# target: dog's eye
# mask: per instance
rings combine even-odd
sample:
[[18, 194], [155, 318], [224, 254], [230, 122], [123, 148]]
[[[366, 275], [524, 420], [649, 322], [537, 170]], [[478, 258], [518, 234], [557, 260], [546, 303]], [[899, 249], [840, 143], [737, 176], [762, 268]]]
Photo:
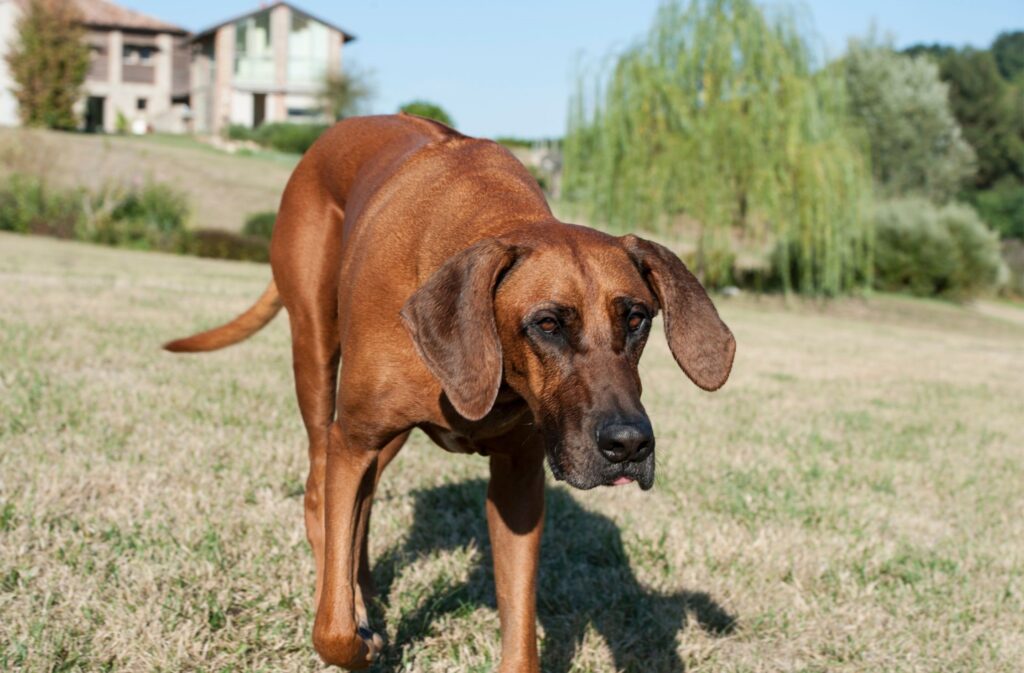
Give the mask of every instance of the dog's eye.
[[632, 312], [627, 321], [627, 325], [630, 332], [636, 332], [643, 326], [646, 321], [646, 317], [643, 313], [637, 312]]
[[548, 316], [540, 319], [535, 323], [541, 330], [547, 334], [553, 334], [557, 332], [559, 327], [559, 323], [555, 318]]

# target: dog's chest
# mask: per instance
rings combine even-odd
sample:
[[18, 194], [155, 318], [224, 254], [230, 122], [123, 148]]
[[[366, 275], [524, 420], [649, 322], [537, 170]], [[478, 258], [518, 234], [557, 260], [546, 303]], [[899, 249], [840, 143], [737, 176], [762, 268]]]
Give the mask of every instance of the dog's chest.
[[524, 421], [530, 414], [526, 406], [519, 400], [505, 403], [497, 403], [489, 414], [479, 421], [472, 422], [459, 418], [446, 427], [434, 424], [425, 424], [421, 426], [425, 433], [438, 445], [447, 451], [455, 453], [488, 455], [488, 446], [493, 447], [497, 439], [507, 434]]
[[423, 428], [425, 432], [437, 445], [446, 450], [453, 453], [462, 453], [466, 454], [479, 453], [485, 453], [479, 445], [471, 438], [461, 433], [431, 425]]

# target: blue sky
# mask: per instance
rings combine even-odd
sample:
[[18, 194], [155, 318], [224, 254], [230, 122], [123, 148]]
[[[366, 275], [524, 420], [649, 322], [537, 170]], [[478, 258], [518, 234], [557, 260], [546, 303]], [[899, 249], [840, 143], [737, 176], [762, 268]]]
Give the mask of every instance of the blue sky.
[[[371, 0], [343, 3], [320, 0], [297, 0], [296, 5], [335, 23], [358, 37], [346, 46], [345, 61], [370, 72], [377, 92], [369, 110], [373, 112], [390, 112], [409, 99], [425, 98], [438, 102], [453, 115], [460, 130], [475, 136], [513, 135], [531, 137], [560, 135], [564, 128], [568, 95], [577, 62], [596, 62], [642, 35], [650, 24], [659, 0], [517, 0], [513, 3], [490, 0], [413, 1]], [[866, 34], [873, 24], [881, 35], [890, 35], [899, 47], [921, 41], [985, 47], [1002, 30], [1024, 29], [1024, 0], [814, 0], [803, 4], [811, 13], [818, 33], [831, 56], [842, 52], [848, 36]], [[258, 7], [257, 3], [241, 0], [199, 1], [120, 0], [122, 4], [196, 31]]]

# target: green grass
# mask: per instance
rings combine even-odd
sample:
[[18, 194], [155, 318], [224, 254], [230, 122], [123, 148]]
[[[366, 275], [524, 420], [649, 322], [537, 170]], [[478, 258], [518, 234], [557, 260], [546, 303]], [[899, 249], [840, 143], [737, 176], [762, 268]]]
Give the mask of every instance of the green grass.
[[[193, 135], [169, 133], [154, 133], [140, 136], [125, 136], [126, 140], [133, 141], [142, 145], [151, 144], [207, 152], [222, 155], [227, 152], [201, 140]], [[284, 152], [260, 147], [262, 148], [255, 149], [244, 148], [236, 151], [235, 156], [242, 158], [252, 158], [268, 161], [292, 169], [298, 162], [302, 155], [294, 153]]]
[[[1024, 327], [1011, 304], [976, 308], [881, 296], [823, 304], [742, 298], [717, 300], [740, 345], [733, 377], [718, 394], [701, 393], [678, 371], [660, 334], [653, 336], [642, 364], [646, 405], [658, 432], [658, 479], [652, 492], [626, 488], [578, 492], [550, 483], [539, 597], [544, 671], [613, 671], [976, 671], [1017, 673], [1024, 658]], [[281, 317], [251, 341], [220, 353], [185, 358], [161, 352], [158, 344], [231, 317], [257, 297], [269, 276], [269, 267], [108, 249], [66, 242], [1, 235], [0, 260], [0, 671], [320, 671], [311, 643], [313, 566], [301, 523], [306, 444], [292, 389], [287, 320]], [[416, 434], [385, 476], [374, 512], [372, 550], [381, 599], [373, 608], [390, 641], [377, 671], [491, 671], [497, 662], [499, 637], [483, 508], [485, 460], [447, 454]]]

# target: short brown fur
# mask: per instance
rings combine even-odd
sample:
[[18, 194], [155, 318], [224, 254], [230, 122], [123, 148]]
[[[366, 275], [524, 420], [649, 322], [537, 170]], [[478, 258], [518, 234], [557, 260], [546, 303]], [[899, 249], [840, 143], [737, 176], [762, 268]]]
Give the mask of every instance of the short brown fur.
[[317, 567], [313, 644], [325, 662], [354, 669], [367, 667], [384, 643], [370, 628], [365, 603], [373, 591], [367, 549], [370, 509], [379, 477], [416, 426], [446, 449], [489, 456], [491, 472], [486, 514], [491, 537], [502, 638], [501, 671], [539, 671], [535, 621], [535, 586], [543, 518], [545, 454], [556, 477], [582, 488], [634, 479], [647, 489], [653, 481], [654, 441], [641, 403], [637, 366], [654, 314], [665, 311], [670, 349], [693, 382], [710, 391], [722, 386], [729, 374], [736, 344], [702, 288], [678, 258], [662, 246], [631, 236], [616, 238], [554, 219], [533, 177], [504, 149], [489, 141], [468, 138], [437, 122], [404, 115], [347, 119], [326, 132], [297, 165], [283, 196], [271, 244], [272, 281], [256, 305], [228, 325], [167, 344], [168, 350], [193, 352], [224, 347], [252, 335], [285, 306], [291, 323], [296, 391], [309, 438], [310, 469], [305, 498], [306, 526]]

